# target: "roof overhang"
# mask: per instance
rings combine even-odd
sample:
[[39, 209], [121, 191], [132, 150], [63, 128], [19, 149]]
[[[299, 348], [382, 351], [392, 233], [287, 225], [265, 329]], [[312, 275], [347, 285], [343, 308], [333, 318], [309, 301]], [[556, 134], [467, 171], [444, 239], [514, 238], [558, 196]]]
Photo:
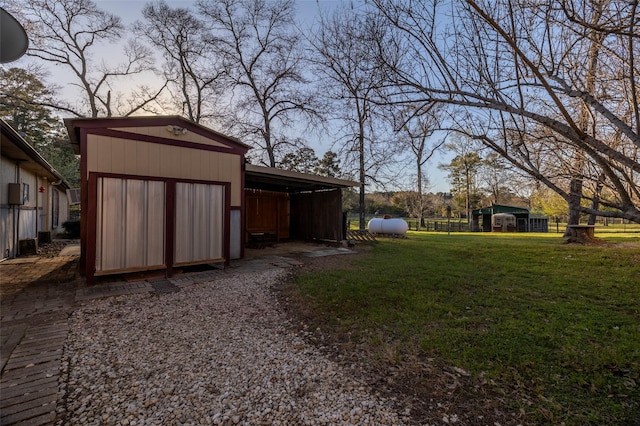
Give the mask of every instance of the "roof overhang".
[[489, 215], [501, 213], [508, 213], [516, 215], [519, 214], [529, 214], [530, 210], [526, 208], [522, 207], [502, 205], [495, 205], [485, 207], [478, 209], [472, 211], [472, 215]]
[[33, 173], [40, 177], [44, 177], [51, 181], [55, 182], [59, 181], [62, 188], [66, 190], [70, 188], [61, 175], [14, 129], [7, 123], [3, 120], [0, 120], [1, 134], [1, 138], [0, 143], [2, 156], [10, 159], [15, 162], [19, 163], [22, 169]]
[[254, 189], [293, 193], [345, 188], [359, 186], [359, 182], [323, 176], [308, 174], [268, 167], [246, 164], [245, 167], [245, 188]]
[[198, 134], [217, 140], [221, 140], [236, 146], [245, 153], [251, 147], [243, 143], [238, 139], [221, 133], [201, 125], [181, 116], [175, 115], [167, 116], [159, 115], [157, 116], [138, 116], [116, 117], [94, 118], [68, 118], [63, 120], [69, 134], [70, 140], [76, 154], [80, 154], [80, 129], [85, 129], [89, 131], [95, 129], [137, 127], [158, 126], [175, 126], [187, 129]]

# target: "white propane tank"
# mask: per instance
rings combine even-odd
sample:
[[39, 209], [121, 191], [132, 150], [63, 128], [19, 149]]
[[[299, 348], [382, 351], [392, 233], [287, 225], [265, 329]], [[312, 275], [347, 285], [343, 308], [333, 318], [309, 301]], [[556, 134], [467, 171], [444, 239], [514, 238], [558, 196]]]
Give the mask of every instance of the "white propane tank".
[[372, 218], [368, 223], [368, 229], [370, 233], [377, 234], [395, 234], [404, 235], [408, 231], [409, 227], [407, 223], [403, 219], [395, 218], [390, 218], [386, 219], [380, 218]]

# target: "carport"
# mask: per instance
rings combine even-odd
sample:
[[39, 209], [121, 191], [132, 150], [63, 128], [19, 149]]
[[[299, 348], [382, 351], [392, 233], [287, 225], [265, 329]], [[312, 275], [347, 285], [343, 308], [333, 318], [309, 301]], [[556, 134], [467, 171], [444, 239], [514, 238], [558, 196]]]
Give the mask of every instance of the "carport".
[[346, 223], [342, 210], [342, 189], [359, 185], [359, 182], [247, 164], [245, 168], [245, 242], [249, 244], [257, 242], [286, 240], [291, 239], [310, 241], [340, 241], [345, 239]]

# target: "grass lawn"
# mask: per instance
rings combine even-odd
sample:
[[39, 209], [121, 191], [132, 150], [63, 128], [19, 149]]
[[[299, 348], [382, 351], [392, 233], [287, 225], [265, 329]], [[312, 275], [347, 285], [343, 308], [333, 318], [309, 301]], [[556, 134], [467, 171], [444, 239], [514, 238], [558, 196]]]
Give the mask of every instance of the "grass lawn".
[[301, 274], [294, 285], [297, 298], [303, 303], [313, 326], [350, 340], [367, 349], [372, 361], [400, 365], [408, 360], [468, 372], [466, 396], [475, 395], [470, 389], [488, 386], [503, 404], [520, 416], [516, 421], [525, 424], [636, 424], [640, 419], [640, 234], [598, 235], [612, 244], [597, 246], [567, 245], [557, 234], [409, 233], [407, 239], [383, 239], [348, 269]]

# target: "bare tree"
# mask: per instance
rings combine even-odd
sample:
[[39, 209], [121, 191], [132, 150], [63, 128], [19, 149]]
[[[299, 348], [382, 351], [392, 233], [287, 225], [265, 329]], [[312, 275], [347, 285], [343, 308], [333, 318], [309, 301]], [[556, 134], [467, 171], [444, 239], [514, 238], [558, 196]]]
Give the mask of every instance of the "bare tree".
[[315, 54], [313, 60], [317, 73], [323, 80], [322, 93], [334, 103], [333, 119], [343, 124], [339, 131], [342, 136], [343, 149], [340, 150], [346, 157], [346, 165], [355, 163], [360, 186], [359, 197], [359, 229], [365, 229], [365, 184], [375, 180], [380, 168], [391, 161], [395, 150], [382, 135], [380, 124], [385, 125], [381, 107], [376, 100], [383, 85], [386, 77], [376, 63], [374, 53], [380, 40], [384, 39], [385, 26], [375, 17], [350, 9], [340, 8], [331, 16], [321, 18], [320, 27], [312, 41]]
[[483, 189], [485, 189], [490, 198], [491, 203], [496, 204], [504, 203], [507, 196], [510, 196], [513, 190], [511, 189], [514, 184], [520, 184], [513, 174], [511, 168], [505, 160], [495, 152], [490, 152], [483, 158], [479, 174], [479, 178], [483, 185]]
[[[589, 93], [595, 93], [599, 55], [606, 34], [593, 28], [600, 25], [600, 21], [603, 17], [603, 8], [609, 0], [602, 1], [597, 0], [592, 2], [592, 10], [588, 13], [590, 22], [585, 31], [586, 68], [576, 66], [577, 70], [583, 69], [583, 71], [578, 71], [576, 77], [584, 80], [585, 91]], [[584, 150], [578, 150], [574, 153], [575, 157], [573, 165], [575, 172], [570, 181], [568, 204], [569, 210], [568, 225], [577, 225], [580, 221], [580, 206], [583, 196], [583, 179], [584, 169], [587, 165]], [[596, 128], [591, 118], [593, 113], [588, 103], [580, 102], [576, 124], [583, 133], [596, 137]], [[570, 236], [568, 228], [564, 236]], [[565, 2], [564, 7], [573, 7]], [[592, 215], [594, 224], [596, 215]], [[592, 204], [597, 208], [597, 202]], [[580, 81], [573, 84], [580, 85]]]
[[215, 49], [215, 45], [207, 41], [207, 30], [203, 22], [185, 8], [171, 8], [164, 0], [156, 3], [147, 3], [142, 12], [145, 21], [137, 21], [134, 25], [134, 31], [145, 38], [154, 46], [160, 49], [164, 58], [164, 76], [168, 82], [172, 100], [176, 103], [175, 107], [191, 120], [198, 123], [202, 120], [210, 120], [217, 116], [214, 112], [218, 107], [218, 102], [222, 92], [224, 69]]
[[[588, 1], [494, 2], [468, 0], [455, 6], [435, 0], [428, 2], [396, 2], [389, 0], [372, 0], [379, 9], [401, 34], [399, 41], [409, 52], [402, 67], [380, 55], [395, 79], [398, 89], [396, 95], [425, 103], [442, 102], [458, 109], [450, 127], [480, 141], [517, 167], [560, 195], [582, 213], [640, 221], [640, 114], [637, 90], [640, 72], [636, 59], [640, 56], [637, 1]], [[578, 198], [591, 203], [578, 203]]]
[[313, 106], [314, 96], [306, 90], [307, 81], [303, 68], [303, 39], [294, 24], [294, 0], [267, 1], [263, 0], [199, 0], [198, 5], [199, 10], [211, 32], [210, 42], [214, 43], [227, 71], [235, 109], [234, 119], [241, 127], [242, 136], [263, 150], [271, 167], [276, 167], [279, 146], [293, 144], [284, 131], [300, 123], [294, 118], [302, 116], [311, 121], [317, 116]]
[[82, 90], [85, 110], [70, 106], [51, 105], [78, 116], [111, 116], [116, 108], [123, 107], [125, 111], [116, 111], [120, 114], [129, 115], [149, 107], [158, 97], [163, 88], [153, 91], [147, 86], [140, 87], [136, 94], [141, 97], [125, 101], [117, 99], [113, 90], [115, 83], [125, 78], [136, 76], [152, 70], [152, 58], [148, 49], [132, 40], [123, 50], [127, 59], [119, 65], [95, 62], [95, 56], [103, 45], [119, 43], [125, 30], [119, 18], [102, 10], [92, 0], [31, 0], [27, 2], [10, 1], [10, 6], [28, 29], [31, 43], [27, 55], [52, 64], [61, 65], [71, 70], [76, 80], [74, 84]]
[[428, 104], [428, 105], [416, 107], [409, 105], [405, 108], [400, 109], [398, 119], [401, 130], [401, 139], [400, 144], [407, 146], [411, 151], [417, 174], [416, 181], [417, 192], [413, 210], [417, 213], [418, 221], [418, 231], [424, 224], [424, 212], [426, 205], [423, 188], [424, 174], [423, 169], [425, 165], [445, 142], [444, 138], [429, 145], [428, 142], [435, 132], [440, 126], [440, 119], [439, 115], [441, 110], [440, 106], [436, 104]]

